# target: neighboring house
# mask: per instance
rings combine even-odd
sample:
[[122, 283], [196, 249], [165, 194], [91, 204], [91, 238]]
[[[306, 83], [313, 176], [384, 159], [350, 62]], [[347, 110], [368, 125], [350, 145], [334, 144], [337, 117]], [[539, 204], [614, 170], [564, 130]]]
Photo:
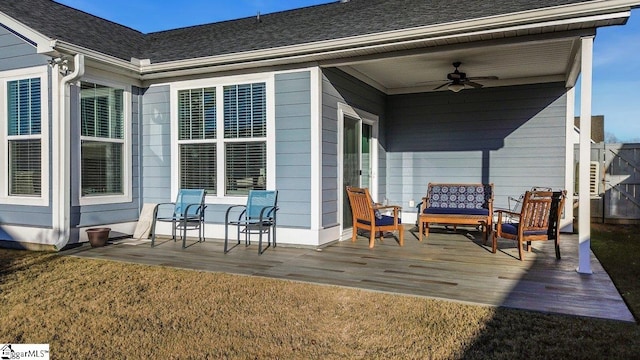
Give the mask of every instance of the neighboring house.
[[[605, 136], [604, 125], [605, 119], [603, 115], [593, 115], [591, 118], [591, 134], [590, 138], [593, 143], [600, 143], [605, 141]], [[580, 117], [574, 117], [574, 134], [573, 136], [575, 145], [579, 143], [580, 125]]]
[[[206, 237], [222, 238], [224, 212], [229, 205], [244, 203], [249, 189], [279, 189], [278, 243], [317, 246], [347, 237], [350, 230], [345, 185], [356, 184], [370, 187], [375, 199], [404, 205], [403, 221], [415, 221], [415, 203], [424, 195], [428, 182], [494, 182], [497, 208], [507, 206], [507, 199], [535, 185], [572, 189], [574, 87], [579, 73], [591, 74], [593, 41], [598, 27], [624, 24], [639, 1], [516, 0], [498, 1], [352, 0], [224, 22], [146, 34], [47, 0], [3, 0], [0, 4], [0, 168], [0, 238], [8, 241], [59, 247], [84, 239], [84, 228], [100, 225], [131, 233], [143, 204], [172, 201], [180, 187], [207, 189]], [[460, 84], [444, 84], [456, 61], [462, 62], [459, 69], [485, 88], [460, 90]], [[582, 76], [582, 104], [591, 104], [591, 76]], [[572, 208], [568, 206], [567, 221], [572, 220]], [[580, 113], [590, 119], [590, 107]]]

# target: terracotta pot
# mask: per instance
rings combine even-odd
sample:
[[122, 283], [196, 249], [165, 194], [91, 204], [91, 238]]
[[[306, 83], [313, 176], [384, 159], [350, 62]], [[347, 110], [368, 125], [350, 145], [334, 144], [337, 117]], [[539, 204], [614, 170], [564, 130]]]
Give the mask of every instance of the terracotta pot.
[[105, 245], [109, 237], [110, 228], [92, 228], [86, 230], [89, 242], [92, 247], [100, 247]]

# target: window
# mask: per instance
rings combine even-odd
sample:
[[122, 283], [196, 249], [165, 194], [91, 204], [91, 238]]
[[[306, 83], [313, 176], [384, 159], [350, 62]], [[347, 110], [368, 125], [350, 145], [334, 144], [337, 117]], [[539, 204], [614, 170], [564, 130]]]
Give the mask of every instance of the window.
[[8, 196], [31, 196], [40, 197], [42, 193], [42, 164], [41, 125], [42, 121], [41, 104], [41, 82], [39, 77], [29, 79], [7, 81], [7, 119], [8, 127], [7, 132], [9, 165], [8, 170]]
[[45, 65], [31, 68], [18, 69], [0, 72], [0, 203], [33, 206], [49, 206], [49, 154], [48, 69]]
[[88, 197], [119, 195], [125, 195], [126, 186], [125, 175], [126, 152], [125, 143], [125, 121], [124, 90], [82, 81], [80, 91], [81, 161], [81, 197]]
[[235, 196], [246, 196], [251, 189], [266, 189], [267, 165], [267, 107], [266, 82], [178, 90], [177, 97], [178, 122], [177, 127], [178, 136], [179, 188], [205, 188], [208, 195]]
[[180, 188], [190, 188], [205, 189], [207, 193], [212, 195], [216, 194], [216, 134], [216, 88], [204, 88], [178, 91], [178, 108], [179, 128], [178, 132], [180, 167]]

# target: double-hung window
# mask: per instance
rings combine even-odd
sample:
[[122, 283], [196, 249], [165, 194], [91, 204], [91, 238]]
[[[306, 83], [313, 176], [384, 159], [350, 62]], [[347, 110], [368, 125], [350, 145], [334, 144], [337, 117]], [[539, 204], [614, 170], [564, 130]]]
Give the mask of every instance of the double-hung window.
[[87, 82], [81, 82], [80, 95], [80, 130], [81, 140], [80, 159], [81, 179], [80, 189], [82, 198], [89, 202], [93, 199], [110, 199], [115, 201], [128, 194], [127, 166], [128, 162], [125, 95], [124, 89]]
[[209, 196], [246, 196], [251, 189], [267, 189], [267, 84], [263, 82], [250, 82], [239, 84], [192, 88], [177, 91], [178, 171], [178, 188], [204, 188]]
[[3, 127], [0, 131], [0, 137], [3, 149], [1, 162], [3, 175], [0, 181], [2, 190], [0, 196], [4, 202], [29, 205], [48, 205], [48, 152], [46, 102], [46, 71], [42, 74], [17, 75], [0, 80], [3, 97], [2, 108]]

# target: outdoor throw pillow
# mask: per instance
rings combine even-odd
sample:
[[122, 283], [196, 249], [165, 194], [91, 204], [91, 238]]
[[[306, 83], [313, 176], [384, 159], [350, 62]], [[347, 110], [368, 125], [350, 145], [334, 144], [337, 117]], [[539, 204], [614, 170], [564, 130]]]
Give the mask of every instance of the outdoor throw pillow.
[[382, 215], [380, 211], [377, 209], [375, 209], [376, 204], [372, 200], [372, 205], [374, 208], [374, 216], [378, 219], [382, 219]]

